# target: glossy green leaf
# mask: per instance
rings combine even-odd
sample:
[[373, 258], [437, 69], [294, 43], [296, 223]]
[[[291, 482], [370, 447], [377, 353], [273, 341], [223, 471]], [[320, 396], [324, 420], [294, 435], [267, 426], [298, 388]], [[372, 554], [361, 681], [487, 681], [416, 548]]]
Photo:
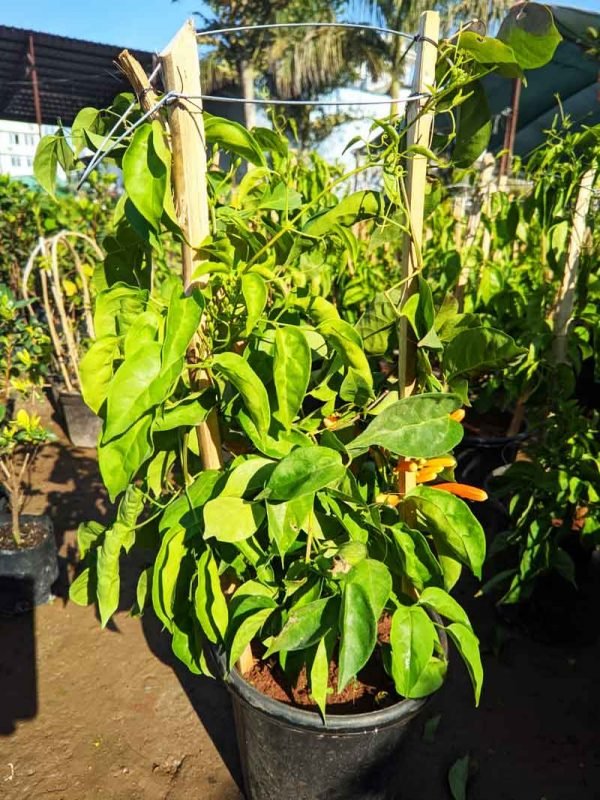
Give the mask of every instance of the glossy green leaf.
[[335, 350], [346, 367], [354, 371], [361, 379], [360, 383], [364, 386], [366, 395], [360, 403], [357, 397], [352, 395], [346, 396], [341, 392], [342, 399], [359, 404], [364, 404], [372, 394], [373, 379], [370, 367], [362, 346], [362, 341], [357, 330], [344, 320], [329, 319], [319, 325], [318, 331]]
[[489, 144], [492, 132], [491, 114], [485, 90], [481, 83], [477, 81], [470, 87], [472, 93], [459, 107], [457, 111], [457, 119], [456, 142], [453, 154], [453, 162], [458, 167], [468, 167], [482, 154]]
[[99, 412], [107, 396], [109, 386], [114, 374], [113, 369], [114, 362], [119, 356], [120, 351], [119, 344], [119, 337], [110, 335], [93, 342], [81, 361], [79, 367], [82, 394], [86, 403], [95, 413]]
[[95, 602], [96, 596], [96, 589], [95, 582], [92, 577], [91, 568], [88, 567], [81, 572], [72, 582], [69, 587], [69, 600], [74, 603], [80, 606], [87, 606]]
[[245, 359], [235, 353], [227, 352], [215, 356], [213, 360], [214, 369], [232, 383], [240, 394], [247, 410], [260, 436], [266, 436], [269, 430], [271, 418], [268, 395], [263, 383]]
[[562, 38], [555, 25], [552, 12], [547, 6], [533, 2], [511, 8], [506, 15], [496, 37], [512, 49], [519, 64], [524, 69], [535, 69], [543, 66], [550, 62]]
[[240, 498], [232, 497], [225, 497], [221, 495], [206, 503], [203, 512], [205, 528], [204, 538], [215, 538], [219, 541], [226, 542], [238, 542], [247, 539], [255, 534], [265, 517], [265, 511], [262, 505], [245, 501]]
[[450, 381], [460, 375], [480, 372], [489, 368], [499, 367], [525, 352], [523, 348], [518, 346], [510, 335], [498, 330], [481, 326], [460, 331], [449, 343], [444, 350], [443, 359], [443, 368]]
[[248, 336], [253, 330], [261, 316], [266, 304], [268, 295], [267, 285], [264, 279], [256, 273], [251, 272], [243, 275], [241, 281], [242, 292], [246, 308], [247, 317], [246, 324], [244, 331], [244, 336]]
[[352, 678], [363, 668], [371, 656], [375, 646], [377, 637], [377, 621], [374, 616], [371, 601], [365, 589], [358, 583], [351, 582], [344, 585], [340, 618], [340, 628], [341, 638], [338, 667], [339, 669], [337, 690], [341, 692]]
[[418, 486], [407, 495], [405, 501], [407, 509], [416, 514], [416, 523], [420, 530], [433, 536], [435, 542], [441, 541], [452, 556], [470, 568], [476, 576], [480, 578], [482, 565], [485, 558], [486, 541], [482, 527], [465, 502], [452, 494], [424, 486]]
[[334, 482], [341, 480], [345, 473], [345, 469], [340, 454], [328, 448], [315, 446], [297, 448], [278, 463], [267, 484], [268, 495], [270, 500], [289, 500], [303, 495], [312, 494]]
[[331, 659], [334, 641], [334, 637], [330, 634], [323, 637], [318, 643], [310, 670], [310, 686], [311, 694], [320, 711], [323, 718], [325, 717], [326, 705], [329, 686], [329, 667]]
[[423, 696], [423, 688], [419, 688], [418, 684], [430, 661], [433, 651], [435, 636], [435, 631], [432, 621], [423, 609], [416, 606], [399, 606], [393, 614], [390, 636], [390, 642], [392, 650], [392, 676], [399, 694], [407, 698]]
[[479, 705], [480, 696], [483, 683], [483, 668], [482, 666], [478, 639], [470, 628], [458, 622], [455, 622], [448, 626], [446, 630], [454, 643], [467, 667], [473, 686], [476, 705]]
[[255, 138], [245, 127], [234, 121], [210, 115], [205, 115], [204, 120], [205, 137], [208, 144], [215, 144], [228, 152], [235, 153], [256, 166], [266, 166], [266, 162], [261, 148]]
[[204, 421], [215, 404], [215, 397], [213, 392], [207, 391], [203, 393], [189, 396], [174, 405], [163, 409], [156, 417], [153, 426], [153, 432], [172, 430], [181, 427], [195, 427]]
[[164, 535], [154, 565], [152, 585], [152, 599], [154, 611], [159, 619], [169, 631], [173, 629], [173, 605], [176, 587], [182, 561], [188, 551], [188, 546], [184, 543], [185, 531], [179, 528], [173, 528]]
[[34, 176], [42, 188], [52, 196], [55, 196], [57, 170], [58, 166], [58, 141], [59, 137], [55, 135], [49, 135], [43, 137], [38, 144], [34, 158], [33, 168]]
[[227, 603], [221, 587], [217, 564], [211, 551], [207, 549], [200, 556], [197, 563], [197, 576], [198, 580], [195, 593], [195, 609], [197, 618], [204, 633], [209, 641], [216, 643], [224, 638], [228, 623], [228, 612]]
[[435, 319], [435, 309], [431, 289], [428, 282], [420, 276], [417, 276], [417, 285], [416, 290], [406, 301], [403, 305], [401, 311], [402, 315], [407, 317], [418, 340], [422, 339], [430, 332], [434, 325]]
[[227, 481], [220, 495], [222, 497], [235, 497], [239, 498], [243, 497], [245, 493], [256, 491], [262, 489], [274, 467], [275, 463], [270, 459], [256, 455], [252, 455], [233, 466], [227, 478]]
[[151, 601], [153, 567], [153, 565], [141, 571], [136, 588], [136, 612], [138, 615], [142, 615], [146, 607]]
[[498, 39], [486, 36], [482, 36], [472, 31], [464, 31], [458, 36], [457, 43], [458, 48], [465, 51], [479, 63], [492, 65], [499, 64], [516, 64], [515, 54], [511, 48]]
[[186, 296], [179, 281], [176, 281], [170, 296], [161, 355], [162, 370], [166, 370], [170, 365], [180, 362], [184, 358], [189, 345], [200, 324], [204, 306], [202, 296], [195, 292], [190, 296]]
[[157, 343], [152, 343], [122, 363], [115, 374], [108, 388], [106, 424], [103, 434], [103, 443], [109, 442], [130, 428], [134, 422], [139, 421], [145, 413], [159, 403], [166, 393], [166, 387], [155, 380], [161, 372], [161, 346]]
[[309, 345], [302, 331], [298, 328], [287, 326], [277, 329], [275, 336], [273, 374], [278, 406], [276, 416], [286, 429], [290, 428], [304, 401], [310, 377], [311, 367], [311, 355]]
[[323, 638], [335, 623], [335, 618], [332, 614], [335, 604], [332, 597], [319, 599], [298, 608], [292, 608], [286, 621], [281, 630], [271, 643], [264, 657], [266, 658], [276, 652], [283, 651], [293, 651], [306, 649]]
[[113, 286], [100, 292], [96, 297], [94, 319], [94, 324], [97, 342], [108, 335], [117, 336], [124, 335], [131, 323], [137, 319], [145, 311], [148, 300], [148, 291], [116, 282]]
[[310, 523], [314, 500], [314, 495], [306, 494], [291, 500], [277, 503], [266, 501], [269, 538], [274, 542], [279, 554], [284, 556], [297, 539], [301, 530], [306, 528]]
[[204, 470], [199, 475], [186, 489], [180, 496], [170, 502], [159, 521], [159, 531], [165, 531], [178, 526], [190, 528], [194, 523], [199, 524], [202, 519], [202, 509], [215, 490], [216, 485], [223, 473], [218, 470]]
[[230, 670], [235, 665], [247, 647], [259, 632], [268, 618], [272, 615], [274, 608], [270, 607], [263, 608], [244, 618], [240, 625], [236, 629], [229, 648], [229, 664]]
[[168, 184], [169, 170], [157, 151], [154, 144], [154, 124], [160, 128], [160, 123], [143, 124], [136, 130], [124, 155], [122, 163], [124, 188], [131, 202], [142, 216], [155, 231], [159, 230], [165, 204], [166, 192], [171, 190]]
[[459, 443], [463, 435], [462, 426], [450, 418], [450, 413], [460, 407], [460, 399], [454, 395], [433, 393], [414, 396], [400, 400], [390, 405], [375, 418], [359, 436], [347, 445], [348, 451], [354, 455], [364, 452], [372, 445], [379, 445], [388, 449], [393, 453], [407, 457], [429, 458], [446, 454]]
[[153, 452], [153, 447], [149, 432], [153, 423], [151, 414], [146, 414], [131, 425], [126, 432], [108, 442], [100, 442], [98, 449], [99, 466], [103, 481], [109, 493], [112, 502], [128, 485], [141, 466], [149, 459]]
[[436, 558], [423, 534], [418, 531], [403, 527], [395, 526], [392, 531], [396, 543], [401, 553], [403, 571], [414, 587], [420, 592], [428, 586], [437, 586], [442, 587], [444, 583], [444, 577], [441, 565]]
[[419, 604], [427, 607], [435, 611], [441, 616], [451, 621], [463, 624], [470, 629], [471, 625], [467, 614], [455, 599], [445, 591], [438, 587], [428, 587], [423, 591], [419, 597]]
[[362, 190], [349, 195], [341, 200], [337, 205], [312, 218], [304, 227], [304, 232], [312, 236], [319, 237], [329, 233], [335, 225], [350, 226], [359, 221], [375, 217], [383, 211], [383, 199], [381, 193], [371, 190]]

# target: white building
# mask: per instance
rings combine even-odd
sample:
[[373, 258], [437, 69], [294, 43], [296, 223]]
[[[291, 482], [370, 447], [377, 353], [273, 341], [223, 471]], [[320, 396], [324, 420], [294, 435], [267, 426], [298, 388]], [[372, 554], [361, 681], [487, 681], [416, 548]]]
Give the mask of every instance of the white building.
[[[5, 120], [0, 120], [0, 174], [18, 178], [24, 178], [33, 176], [33, 160], [39, 140], [39, 130], [37, 124]], [[54, 132], [56, 126], [42, 125], [42, 135]]]

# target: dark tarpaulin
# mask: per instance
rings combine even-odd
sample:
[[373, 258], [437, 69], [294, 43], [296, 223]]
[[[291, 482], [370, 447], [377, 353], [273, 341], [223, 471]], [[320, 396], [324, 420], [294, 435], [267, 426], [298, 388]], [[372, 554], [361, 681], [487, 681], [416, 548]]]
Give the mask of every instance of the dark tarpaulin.
[[[545, 140], [544, 131], [550, 128], [554, 119], [560, 112], [557, 95], [565, 115], [569, 115], [577, 126], [600, 124], [600, 85], [598, 81], [600, 61], [585, 54], [590, 44], [586, 32], [589, 27], [600, 29], [600, 13], [588, 12], [577, 9], [551, 5], [557, 26], [563, 38], [552, 61], [545, 67], [527, 72], [527, 86], [523, 86], [520, 103], [515, 153], [524, 156]], [[496, 76], [491, 76], [485, 80], [488, 97], [493, 114], [497, 119], [492, 140], [492, 150], [498, 151], [503, 145], [506, 116], [499, 116], [511, 106], [512, 82]]]
[[[85, 106], [105, 108], [119, 92], [131, 91], [131, 86], [113, 62], [123, 47], [100, 44], [0, 25], [0, 118], [25, 122], [37, 122], [31, 74], [31, 45], [32, 41], [39, 89], [42, 123], [53, 125], [60, 119], [67, 126], [71, 124], [78, 111]], [[153, 55], [148, 52], [130, 50], [148, 72], [152, 70]]]

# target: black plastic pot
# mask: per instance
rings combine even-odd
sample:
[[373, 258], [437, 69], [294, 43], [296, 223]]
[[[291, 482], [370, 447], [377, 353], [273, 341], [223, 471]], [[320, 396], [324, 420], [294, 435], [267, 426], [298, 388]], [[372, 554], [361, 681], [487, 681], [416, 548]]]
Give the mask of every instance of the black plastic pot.
[[486, 436], [466, 435], [455, 452], [457, 461], [456, 474], [458, 480], [476, 486], [483, 487], [487, 478], [494, 470], [513, 462], [521, 444], [528, 436], [528, 431], [524, 431], [514, 436]]
[[[402, 774], [406, 767], [399, 756], [400, 748], [412, 722], [431, 699], [403, 700], [392, 706], [375, 712], [350, 715], [329, 714], [325, 724], [317, 712], [292, 707], [264, 695], [247, 682], [234, 670], [224, 678], [232, 699], [246, 800], [399, 800], [402, 796]], [[223, 674], [224, 660], [214, 650], [210, 653], [217, 673]], [[442, 644], [447, 648], [445, 636]]]
[[[51, 588], [59, 573], [56, 544], [51, 519], [45, 516], [21, 515], [22, 522], [34, 521], [43, 525], [46, 529], [43, 541], [35, 547], [15, 550], [0, 549], [0, 614], [14, 614], [26, 612], [35, 606], [47, 603], [52, 597]], [[3, 513], [0, 517], [0, 524], [10, 521], [10, 516]]]
[[75, 447], [93, 448], [97, 446], [102, 424], [101, 420], [85, 403], [81, 394], [62, 391], [58, 393], [58, 401], [70, 441]]

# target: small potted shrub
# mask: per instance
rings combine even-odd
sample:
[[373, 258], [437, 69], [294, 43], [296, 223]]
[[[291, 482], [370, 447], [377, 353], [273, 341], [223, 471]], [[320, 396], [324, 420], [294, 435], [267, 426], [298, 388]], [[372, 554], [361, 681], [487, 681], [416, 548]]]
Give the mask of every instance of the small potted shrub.
[[16, 301], [8, 288], [3, 285], [0, 289], [0, 320], [3, 328], [0, 337], [0, 374], [2, 378], [0, 401], [0, 484], [7, 498], [10, 514], [0, 514], [0, 610], [9, 614], [49, 601], [51, 584], [59, 577], [56, 548], [51, 521], [47, 516], [22, 515], [28, 477], [39, 447], [53, 437], [41, 424], [40, 418], [21, 407], [14, 413], [15, 400], [22, 405], [31, 395], [40, 378], [47, 353], [48, 340], [40, 325], [23, 318], [24, 303]]

